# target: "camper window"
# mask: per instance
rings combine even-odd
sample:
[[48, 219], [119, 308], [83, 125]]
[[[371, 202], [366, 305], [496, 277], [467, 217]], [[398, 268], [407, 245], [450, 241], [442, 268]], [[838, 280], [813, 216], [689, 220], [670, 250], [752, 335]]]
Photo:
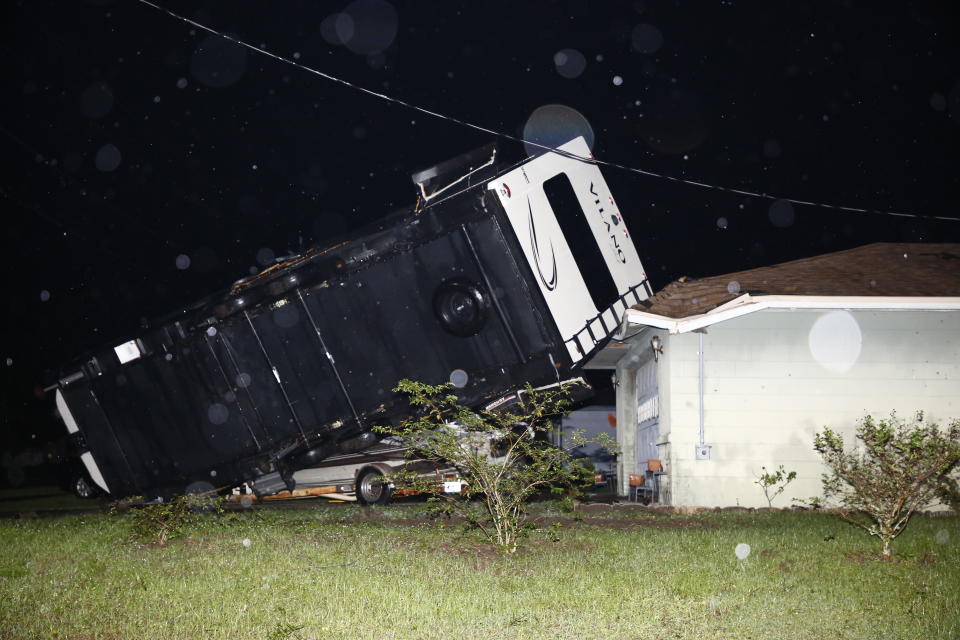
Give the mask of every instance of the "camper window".
[[543, 182], [543, 189], [550, 205], [558, 221], [595, 306], [598, 311], [604, 310], [618, 299], [617, 288], [597, 241], [596, 237], [582, 208], [568, 176], [563, 172]]

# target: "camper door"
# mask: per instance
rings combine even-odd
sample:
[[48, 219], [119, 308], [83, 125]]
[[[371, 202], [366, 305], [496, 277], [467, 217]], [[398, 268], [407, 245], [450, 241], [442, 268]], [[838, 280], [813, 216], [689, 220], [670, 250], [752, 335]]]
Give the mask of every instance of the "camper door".
[[[573, 362], [578, 363], [591, 353], [597, 345], [616, 330], [625, 309], [648, 297], [649, 291], [644, 270], [618, 208], [599, 170], [596, 165], [549, 151], [488, 183], [488, 189], [496, 191]], [[592, 157], [583, 137], [578, 137], [559, 149], [584, 158]]]

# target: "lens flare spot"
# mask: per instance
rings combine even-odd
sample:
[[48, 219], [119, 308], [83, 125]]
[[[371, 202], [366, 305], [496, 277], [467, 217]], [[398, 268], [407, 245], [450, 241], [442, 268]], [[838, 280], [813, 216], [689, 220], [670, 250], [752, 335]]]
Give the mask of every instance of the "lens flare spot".
[[219, 403], [215, 403], [208, 406], [207, 415], [209, 422], [216, 425], [220, 425], [226, 423], [229, 418], [229, 409], [224, 405]]
[[121, 163], [122, 157], [118, 148], [112, 144], [106, 144], [99, 148], [96, 154], [94, 162], [97, 169], [102, 172], [108, 173], [113, 171], [118, 168]]
[[808, 339], [809, 349], [814, 360], [827, 370], [839, 373], [847, 372], [857, 361], [860, 355], [862, 346], [862, 334], [858, 323], [850, 312], [837, 310], [823, 314], [815, 321], [809, 333]]
[[557, 73], [561, 76], [568, 79], [574, 79], [580, 76], [586, 68], [586, 58], [581, 52], [575, 49], [567, 48], [559, 51], [554, 55], [553, 60]]
[[449, 379], [450, 383], [457, 388], [463, 388], [467, 385], [469, 378], [467, 372], [462, 369], [454, 369], [450, 374]]
[[583, 136], [588, 146], [592, 149], [595, 137], [593, 129], [587, 119], [578, 111], [568, 106], [557, 104], [543, 105], [534, 110], [528, 118], [523, 129], [523, 139], [536, 144], [524, 144], [526, 152], [530, 155], [539, 155], [545, 153], [545, 149], [540, 146], [554, 148], [562, 145], [579, 136]]

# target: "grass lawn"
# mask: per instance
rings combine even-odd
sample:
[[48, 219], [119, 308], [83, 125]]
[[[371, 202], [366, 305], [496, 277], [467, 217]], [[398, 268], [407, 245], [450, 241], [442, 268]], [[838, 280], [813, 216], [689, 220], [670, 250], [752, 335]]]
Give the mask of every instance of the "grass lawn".
[[87, 511], [100, 509], [101, 501], [97, 499], [82, 499], [55, 486], [40, 486], [12, 489], [0, 489], [0, 517], [11, 516], [26, 512], [63, 511], [69, 510], [80, 511]]
[[[793, 512], [713, 513], [687, 516], [652, 513], [633, 507], [583, 508], [580, 521], [547, 505], [537, 505], [540, 528], [532, 532], [523, 552], [508, 558], [499, 557], [459, 526], [429, 521], [418, 504], [374, 509], [318, 504], [312, 509], [252, 509], [227, 518], [211, 515], [164, 548], [129, 543], [129, 517], [88, 514], [26, 520], [0, 520], [0, 638], [205, 638], [278, 640], [285, 638], [465, 638], [845, 638], [960, 638], [960, 520], [955, 517], [916, 517], [895, 545], [895, 562], [880, 563], [876, 541], [831, 515]], [[752, 546], [751, 555], [741, 564], [733, 553], [738, 542]]]

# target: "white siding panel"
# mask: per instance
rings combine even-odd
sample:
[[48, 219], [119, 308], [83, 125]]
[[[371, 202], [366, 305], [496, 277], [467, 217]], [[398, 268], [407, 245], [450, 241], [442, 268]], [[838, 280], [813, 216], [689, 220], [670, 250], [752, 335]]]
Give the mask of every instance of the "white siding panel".
[[[834, 363], [819, 363], [811, 350], [811, 329], [823, 313], [812, 311], [768, 311], [751, 314], [709, 327], [704, 338], [705, 368], [704, 413], [706, 443], [712, 445], [711, 461], [694, 460], [694, 447], [698, 439], [700, 398], [697, 334], [671, 335], [665, 357], [670, 359], [670, 399], [661, 406], [662, 420], [670, 422], [670, 484], [673, 504], [713, 506], [767, 506], [755, 479], [762, 466], [773, 469], [782, 464], [800, 475], [774, 505], [788, 507], [791, 497], [819, 496], [822, 465], [812, 446], [814, 434], [825, 426], [838, 430], [852, 443], [854, 429], [863, 415], [887, 416], [893, 409], [906, 418], [922, 408], [929, 419], [943, 423], [960, 416], [960, 312], [853, 311], [852, 315], [860, 334], [860, 352], [845, 371], [837, 371]], [[840, 351], [849, 343], [840, 341]]]

